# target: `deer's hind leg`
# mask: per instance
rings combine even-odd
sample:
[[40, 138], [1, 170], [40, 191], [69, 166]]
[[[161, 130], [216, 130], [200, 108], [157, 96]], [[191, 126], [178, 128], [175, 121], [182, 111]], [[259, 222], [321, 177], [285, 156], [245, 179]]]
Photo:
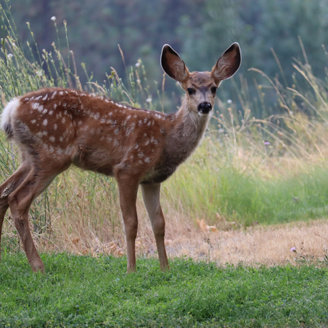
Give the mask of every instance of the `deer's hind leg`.
[[[1, 247], [1, 242], [2, 228], [6, 212], [9, 206], [8, 200], [8, 196], [19, 187], [28, 174], [29, 172], [29, 168], [27, 164], [23, 162], [20, 166], [14, 173], [14, 174], [7, 179], [0, 187], [0, 245]], [[0, 253], [0, 261], [1, 259], [1, 251]]]
[[8, 202], [12, 215], [14, 223], [22, 243], [28, 260], [32, 270], [44, 272], [44, 265], [37, 251], [30, 232], [28, 217], [29, 210], [32, 203], [35, 198], [44, 191], [56, 176], [64, 170], [49, 166], [49, 161], [42, 163], [38, 163], [38, 166], [32, 165], [25, 179], [16, 190], [8, 196]]

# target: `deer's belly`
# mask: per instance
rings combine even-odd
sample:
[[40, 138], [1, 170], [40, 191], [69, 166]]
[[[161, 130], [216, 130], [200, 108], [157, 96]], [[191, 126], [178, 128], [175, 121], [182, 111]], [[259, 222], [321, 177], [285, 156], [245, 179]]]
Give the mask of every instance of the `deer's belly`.
[[145, 176], [141, 182], [141, 184], [161, 183], [162, 182], [169, 178], [175, 171], [177, 167], [176, 164], [174, 167], [173, 165], [171, 166], [159, 167], [154, 169]]

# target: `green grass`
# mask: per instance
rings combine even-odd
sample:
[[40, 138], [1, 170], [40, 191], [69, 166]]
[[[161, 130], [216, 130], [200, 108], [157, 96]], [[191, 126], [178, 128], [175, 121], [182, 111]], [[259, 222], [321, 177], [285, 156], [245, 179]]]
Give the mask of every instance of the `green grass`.
[[199, 263], [184, 259], [177, 259], [171, 262], [171, 271], [166, 273], [159, 272], [157, 259], [138, 259], [138, 273], [126, 275], [126, 259], [107, 257], [94, 258], [61, 254], [41, 254], [48, 272], [44, 275], [31, 273], [23, 253], [9, 255], [5, 253], [0, 268], [0, 327], [91, 327], [95, 326], [112, 327], [275, 327], [321, 326], [328, 323], [328, 272], [326, 263], [294, 266], [252, 268], [243, 266], [218, 268], [213, 264]]
[[176, 175], [168, 183], [167, 197], [171, 197], [171, 203], [182, 203], [185, 211], [211, 222], [215, 223], [217, 213], [231, 221], [235, 221], [245, 225], [249, 225], [256, 221], [261, 224], [275, 224], [301, 220], [305, 221], [311, 219], [327, 216], [328, 212], [328, 167], [310, 167], [305, 170], [296, 174], [290, 174], [286, 176], [280, 175], [270, 179], [262, 177], [258, 174], [252, 175], [233, 168], [214, 168], [218, 164], [217, 160], [208, 160], [200, 156], [188, 164], [180, 168]]

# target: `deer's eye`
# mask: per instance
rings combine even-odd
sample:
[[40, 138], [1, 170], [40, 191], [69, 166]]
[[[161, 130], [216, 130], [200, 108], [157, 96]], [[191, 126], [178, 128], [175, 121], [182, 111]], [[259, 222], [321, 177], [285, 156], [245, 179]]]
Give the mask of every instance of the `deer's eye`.
[[187, 88], [187, 91], [189, 95], [192, 95], [196, 93], [196, 90], [192, 88]]
[[215, 94], [217, 89], [217, 87], [212, 87], [211, 90], [212, 93]]

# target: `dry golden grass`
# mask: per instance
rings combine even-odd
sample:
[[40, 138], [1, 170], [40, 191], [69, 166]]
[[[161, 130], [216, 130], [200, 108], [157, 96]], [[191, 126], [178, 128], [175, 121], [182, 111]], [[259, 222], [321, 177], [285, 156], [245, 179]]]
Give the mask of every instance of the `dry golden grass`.
[[[328, 221], [323, 219], [306, 222], [301, 222], [268, 226], [257, 226], [246, 228], [233, 228], [230, 223], [222, 221], [217, 224], [215, 228], [207, 226], [205, 221], [196, 223], [196, 218], [185, 217], [183, 213], [167, 208], [164, 200], [166, 219], [166, 245], [169, 258], [184, 257], [189, 257], [197, 261], [213, 261], [220, 265], [243, 263], [245, 265], [283, 265], [289, 262], [297, 264], [297, 259], [322, 260], [327, 253], [328, 247]], [[94, 218], [84, 218], [83, 223], [74, 216], [70, 222], [59, 217], [53, 221], [52, 229], [47, 233], [33, 236], [40, 252], [61, 252], [65, 251], [73, 254], [97, 256], [99, 254], [110, 254], [116, 256], [121, 256], [126, 254], [124, 233], [122, 223], [117, 223], [114, 232], [110, 224], [103, 223], [102, 227], [95, 225]], [[139, 229], [136, 243], [138, 256], [145, 257], [156, 257], [156, 248], [151, 226], [140, 198], [137, 204], [139, 216]], [[11, 223], [7, 220], [4, 230], [4, 239], [13, 239], [17, 238]], [[115, 212], [119, 215], [118, 204]], [[296, 252], [290, 251], [295, 246]]]

